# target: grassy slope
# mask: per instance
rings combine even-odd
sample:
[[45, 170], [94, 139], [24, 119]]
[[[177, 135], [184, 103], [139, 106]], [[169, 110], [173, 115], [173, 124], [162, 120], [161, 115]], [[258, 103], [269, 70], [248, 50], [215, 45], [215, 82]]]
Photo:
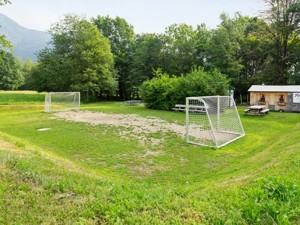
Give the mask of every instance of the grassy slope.
[[[224, 224], [271, 224], [275, 221], [280, 224], [296, 224], [300, 222], [300, 191], [299, 187], [300, 145], [300, 115], [291, 113], [271, 113], [264, 117], [247, 117], [240, 113], [247, 136], [219, 150], [189, 145], [173, 134], [166, 135], [158, 134], [154, 136], [165, 141], [158, 146], [142, 146], [134, 139], [125, 140], [118, 138], [116, 127], [96, 126], [50, 119], [50, 115], [42, 112], [42, 100], [37, 100], [34, 104], [30, 103], [14, 105], [5, 103], [0, 106], [0, 223], [38, 224], [42, 222], [64, 224], [83, 223], [134, 223], [153, 224], [166, 223], [179, 224], [183, 223]], [[140, 107], [129, 107], [119, 103], [102, 103], [83, 105], [83, 109], [112, 113], [133, 113], [142, 116], [156, 116], [171, 122], [184, 123], [184, 115], [180, 113], [150, 110]], [[164, 152], [157, 156], [145, 156], [146, 151]], [[36, 128], [51, 127], [51, 131], [37, 132]], [[22, 100], [29, 103], [34, 96], [29, 95]]]

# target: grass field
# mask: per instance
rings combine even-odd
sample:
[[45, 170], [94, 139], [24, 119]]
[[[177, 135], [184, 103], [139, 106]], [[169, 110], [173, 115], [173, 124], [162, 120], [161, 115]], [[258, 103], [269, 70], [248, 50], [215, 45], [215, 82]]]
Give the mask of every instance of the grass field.
[[[243, 115], [243, 106], [239, 109], [246, 136], [219, 150], [187, 144], [183, 139], [172, 133], [163, 134], [159, 133], [151, 134], [151, 138], [162, 140], [159, 145], [142, 145], [133, 138], [124, 139], [119, 137], [120, 128], [112, 126], [102, 125], [93, 126], [86, 123], [54, 119], [51, 114], [43, 113], [43, 94], [15, 92], [15, 93], [0, 92], [0, 224], [300, 224], [300, 114], [271, 112], [263, 117], [251, 117]], [[185, 118], [184, 113], [152, 110], [146, 109], [142, 106], [128, 106], [120, 102], [100, 102], [82, 105], [82, 110], [119, 114], [136, 114], [142, 117], [157, 117], [172, 123], [184, 124]], [[38, 128], [52, 128], [41, 133]]]

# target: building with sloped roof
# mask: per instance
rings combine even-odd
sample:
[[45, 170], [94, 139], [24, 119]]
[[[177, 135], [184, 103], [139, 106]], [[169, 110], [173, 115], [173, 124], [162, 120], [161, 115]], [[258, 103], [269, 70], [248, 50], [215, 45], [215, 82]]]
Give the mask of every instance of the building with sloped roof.
[[250, 105], [265, 105], [265, 107], [271, 110], [278, 111], [289, 111], [300, 112], [300, 85], [253, 85], [249, 88], [250, 96]]

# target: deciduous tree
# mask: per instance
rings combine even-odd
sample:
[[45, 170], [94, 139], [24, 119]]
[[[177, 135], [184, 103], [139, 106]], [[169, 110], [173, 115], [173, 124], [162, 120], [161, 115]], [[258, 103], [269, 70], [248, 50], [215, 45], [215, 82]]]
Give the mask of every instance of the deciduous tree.
[[248, 18], [245, 28], [243, 37], [240, 42], [240, 49], [239, 53], [241, 57], [241, 63], [243, 67], [238, 78], [236, 89], [240, 91], [238, 94], [247, 95], [249, 87], [253, 84], [260, 84], [265, 83], [265, 74], [263, 71], [265, 70], [266, 62], [268, 61], [269, 55], [270, 43], [261, 36], [260, 33], [265, 25], [265, 22], [261, 19], [255, 17], [253, 18]]
[[226, 74], [230, 80], [231, 87], [234, 88], [237, 94], [247, 94], [248, 89], [255, 77], [257, 82], [259, 76], [261, 76], [261, 72], [264, 67], [264, 65], [267, 55], [263, 46], [264, 42], [257, 36], [257, 32], [264, 23], [256, 18], [252, 18], [236, 13], [234, 17], [232, 18], [225, 14], [221, 14], [221, 23], [218, 28], [212, 31], [212, 35], [207, 46], [206, 55], [207, 62], [205, 64], [206, 68], [213, 69], [217, 68], [224, 74]]
[[66, 15], [63, 19], [54, 25], [50, 30], [52, 37], [52, 47], [44, 49], [38, 53], [38, 64], [37, 69], [34, 74], [35, 86], [39, 91], [81, 91], [86, 97], [88, 94], [97, 95], [104, 95], [113, 94], [116, 89], [116, 81], [113, 70], [113, 56], [110, 51], [110, 47], [108, 39], [104, 37], [94, 25], [83, 18], [73, 15]]
[[299, 56], [298, 52], [300, 41], [299, 35], [300, 35], [300, 0], [264, 0], [268, 8], [263, 14], [264, 18], [267, 23], [267, 25], [262, 35], [272, 43], [272, 47], [270, 50], [270, 57], [268, 65], [266, 68], [265, 73], [267, 73], [269, 79], [266, 81], [270, 84], [286, 84], [290, 83], [289, 78], [293, 77], [293, 75], [299, 63]]
[[118, 77], [118, 90], [119, 98], [123, 100], [130, 98], [132, 91], [133, 86], [129, 76], [131, 67], [132, 59], [132, 47], [134, 42], [135, 36], [134, 30], [132, 25], [128, 24], [126, 20], [122, 18], [118, 17], [113, 19], [108, 16], [104, 17], [99, 15], [97, 18], [92, 19], [93, 22], [104, 36], [109, 39], [111, 47], [111, 52], [113, 53], [115, 62], [115, 69], [117, 73]]
[[32, 89], [32, 74], [33, 72], [36, 68], [37, 64], [30, 59], [26, 59], [23, 63], [22, 61], [22, 72], [24, 76], [25, 82], [24, 80], [24, 84], [18, 89], [24, 90], [28, 90]]
[[133, 58], [132, 67], [130, 73], [130, 80], [133, 86], [137, 86], [141, 85], [144, 81], [148, 79], [153, 79], [154, 75], [153, 71], [161, 68], [164, 70], [168, 65], [164, 59], [164, 49], [163, 51], [165, 45], [163, 41], [162, 35], [158, 34], [153, 34], [147, 33], [149, 34], [144, 34], [138, 35], [134, 46], [133, 53]]
[[174, 24], [166, 28], [164, 35], [165, 51], [164, 49], [165, 58], [165, 62], [168, 66], [164, 69], [167, 73], [172, 74], [179, 76], [182, 74], [188, 73], [191, 69], [197, 62], [197, 32], [192, 28], [194, 27], [184, 24]]
[[2, 51], [1, 53], [0, 51], [0, 56], [2, 60], [0, 60], [0, 89], [3, 90], [15, 90], [19, 88], [23, 83], [24, 81], [24, 77], [22, 71], [21, 72], [22, 67], [21, 63], [14, 57], [12, 53], [4, 51]]

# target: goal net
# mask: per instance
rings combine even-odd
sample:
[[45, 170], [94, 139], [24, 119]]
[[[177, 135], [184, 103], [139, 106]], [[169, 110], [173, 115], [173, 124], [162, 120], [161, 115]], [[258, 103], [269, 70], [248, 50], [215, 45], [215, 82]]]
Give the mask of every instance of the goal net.
[[237, 109], [234, 101], [232, 97], [228, 96], [207, 96], [203, 97], [190, 97], [186, 98], [186, 141], [193, 144], [214, 147], [219, 148], [228, 144], [244, 136], [245, 134]]
[[48, 92], [45, 97], [45, 101], [44, 112], [66, 111], [69, 110], [80, 110], [80, 92]]

